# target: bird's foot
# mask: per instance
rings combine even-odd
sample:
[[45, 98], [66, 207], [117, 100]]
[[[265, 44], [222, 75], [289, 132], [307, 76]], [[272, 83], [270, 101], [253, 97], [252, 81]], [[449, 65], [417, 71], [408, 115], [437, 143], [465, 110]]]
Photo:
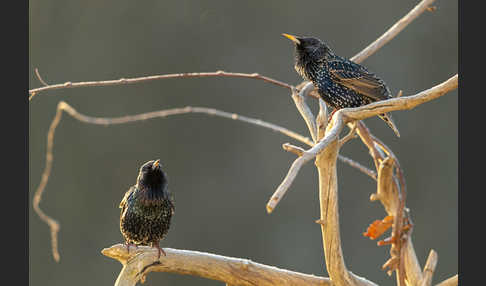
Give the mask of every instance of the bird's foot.
[[157, 248], [158, 252], [158, 259], [160, 259], [161, 253], [163, 253], [165, 257], [166, 255], [166, 254], [164, 250], [160, 247], [159, 242], [152, 242], [152, 247], [153, 247]]
[[138, 249], [138, 245], [136, 244], [125, 242], [125, 244], [127, 248], [127, 253], [129, 253], [129, 247], [131, 246], [135, 246], [136, 249]]

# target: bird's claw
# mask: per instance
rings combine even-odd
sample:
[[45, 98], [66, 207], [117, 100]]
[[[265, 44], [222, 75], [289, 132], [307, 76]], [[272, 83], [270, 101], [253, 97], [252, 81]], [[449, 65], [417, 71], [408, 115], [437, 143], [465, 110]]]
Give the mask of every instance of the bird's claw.
[[138, 249], [138, 245], [136, 244], [125, 242], [125, 244], [127, 248], [127, 253], [129, 253], [129, 247], [131, 246], [135, 246], [136, 249]]

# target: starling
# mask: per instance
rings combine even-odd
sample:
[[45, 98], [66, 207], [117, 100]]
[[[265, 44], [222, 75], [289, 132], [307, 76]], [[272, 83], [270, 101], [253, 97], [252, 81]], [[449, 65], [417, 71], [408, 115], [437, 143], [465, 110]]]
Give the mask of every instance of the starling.
[[[293, 42], [295, 46], [295, 71], [305, 79], [312, 82], [317, 89], [319, 95], [327, 104], [334, 108], [333, 114], [337, 109], [351, 107], [359, 107], [373, 102], [392, 98], [390, 91], [382, 79], [370, 72], [363, 66], [335, 54], [325, 43], [318, 39], [313, 37], [299, 37], [286, 34], [281, 34]], [[400, 137], [399, 132], [392, 119], [389, 113], [377, 115], [390, 126], [398, 137]]]
[[161, 252], [166, 255], [159, 245], [159, 241], [164, 238], [168, 231], [170, 226], [170, 222], [175, 210], [174, 204], [168, 189], [168, 182], [166, 174], [162, 170], [159, 160], [151, 160], [141, 166], [137, 179], [136, 184], [129, 189], [125, 194], [119, 206], [121, 208], [120, 221], [120, 228], [129, 252], [130, 245], [150, 245], [158, 249], [158, 259], [160, 256]]

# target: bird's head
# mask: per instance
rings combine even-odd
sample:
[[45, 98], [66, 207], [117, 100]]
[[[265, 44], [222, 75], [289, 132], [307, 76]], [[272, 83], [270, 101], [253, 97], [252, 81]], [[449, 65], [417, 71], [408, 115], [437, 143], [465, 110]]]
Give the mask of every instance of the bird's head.
[[167, 179], [166, 175], [161, 168], [162, 168], [161, 164], [159, 159], [155, 160], [152, 160], [145, 163], [140, 167], [139, 174], [137, 179], [137, 183], [141, 188], [153, 190], [161, 189], [165, 189], [167, 183]]
[[284, 33], [283, 36], [289, 39], [294, 43], [295, 49], [295, 68], [304, 78], [308, 79], [308, 77], [305, 73], [306, 69], [311, 65], [319, 64], [327, 60], [333, 53], [331, 49], [322, 41], [314, 37], [302, 37], [290, 35]]

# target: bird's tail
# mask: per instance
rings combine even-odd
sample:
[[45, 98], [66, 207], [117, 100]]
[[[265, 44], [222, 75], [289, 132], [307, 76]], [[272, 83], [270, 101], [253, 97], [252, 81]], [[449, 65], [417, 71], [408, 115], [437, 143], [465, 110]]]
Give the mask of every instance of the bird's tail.
[[397, 127], [396, 126], [392, 118], [390, 113], [383, 113], [385, 114], [380, 114], [379, 116], [382, 120], [386, 122], [389, 127], [393, 130], [397, 137], [400, 137], [400, 134]]

